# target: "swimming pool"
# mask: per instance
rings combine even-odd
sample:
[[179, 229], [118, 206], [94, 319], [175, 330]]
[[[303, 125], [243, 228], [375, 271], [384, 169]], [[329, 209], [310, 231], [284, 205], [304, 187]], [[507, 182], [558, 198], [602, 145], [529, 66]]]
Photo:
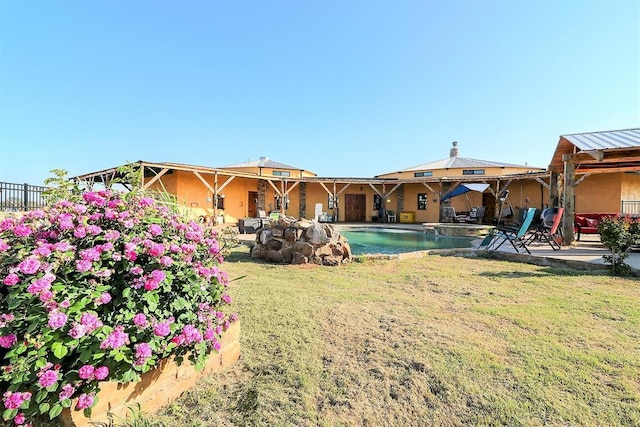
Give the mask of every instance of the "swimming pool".
[[353, 255], [374, 254], [394, 254], [424, 250], [435, 249], [467, 248], [472, 247], [473, 237], [440, 236], [436, 235], [428, 234], [422, 231], [417, 231], [394, 228], [384, 228], [350, 227], [348, 228], [342, 228], [338, 231], [348, 240]]

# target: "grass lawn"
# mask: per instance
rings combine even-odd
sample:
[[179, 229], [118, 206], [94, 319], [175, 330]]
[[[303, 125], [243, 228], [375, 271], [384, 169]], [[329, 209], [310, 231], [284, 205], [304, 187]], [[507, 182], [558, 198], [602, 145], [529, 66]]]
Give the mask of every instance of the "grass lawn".
[[491, 260], [433, 256], [419, 259], [368, 261], [337, 267], [271, 265], [249, 259], [247, 247], [235, 250], [223, 266], [232, 278], [244, 277], [231, 283], [231, 293], [242, 323], [240, 361], [229, 371], [204, 381], [160, 413], [139, 420], [143, 425], [188, 426], [357, 426], [560, 425], [565, 426], [608, 425], [640, 425], [640, 280], [609, 277], [604, 273], [588, 273]]

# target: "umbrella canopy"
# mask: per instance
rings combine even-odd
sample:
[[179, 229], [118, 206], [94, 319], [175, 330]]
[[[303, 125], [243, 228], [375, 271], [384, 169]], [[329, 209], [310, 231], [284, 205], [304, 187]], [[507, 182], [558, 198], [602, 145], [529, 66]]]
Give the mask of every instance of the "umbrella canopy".
[[456, 187], [447, 193], [441, 198], [441, 202], [445, 202], [453, 197], [461, 195], [466, 193], [470, 191], [483, 192], [488, 188], [489, 188], [489, 184], [481, 183], [464, 183], [466, 184], [461, 184]]

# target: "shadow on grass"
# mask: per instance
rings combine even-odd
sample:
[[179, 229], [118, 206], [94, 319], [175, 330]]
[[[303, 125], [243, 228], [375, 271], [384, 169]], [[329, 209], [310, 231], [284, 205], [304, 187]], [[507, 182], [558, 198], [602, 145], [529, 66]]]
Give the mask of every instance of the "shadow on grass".
[[494, 278], [516, 278], [539, 277], [559, 277], [598, 276], [611, 276], [606, 270], [581, 270], [553, 267], [543, 267], [538, 271], [514, 271], [510, 270], [498, 271], [499, 272], [493, 271], [482, 272], [478, 274], [480, 276]]
[[246, 262], [253, 261], [261, 263], [261, 260], [252, 259], [250, 255], [249, 249], [239, 247], [241, 248], [234, 248], [230, 253], [225, 256], [225, 262]]

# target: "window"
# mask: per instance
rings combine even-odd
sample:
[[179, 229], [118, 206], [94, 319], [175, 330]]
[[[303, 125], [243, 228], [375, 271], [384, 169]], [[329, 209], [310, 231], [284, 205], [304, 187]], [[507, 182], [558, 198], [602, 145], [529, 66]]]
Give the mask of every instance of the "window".
[[[275, 194], [274, 199], [276, 210], [280, 210], [282, 207], [282, 202], [283, 198]], [[284, 197], [284, 210], [289, 209], [289, 202], [290, 202], [289, 198], [286, 194]]]
[[433, 173], [432, 171], [428, 171], [424, 172], [416, 172], [414, 173], [414, 177], [430, 177], [434, 174]]
[[224, 203], [225, 197], [218, 195], [216, 201], [217, 199], [216, 207], [217, 209], [221, 209], [224, 210]]
[[278, 171], [274, 170], [273, 172], [272, 170], [272, 175], [275, 176], [289, 177], [290, 176], [290, 172], [288, 171]]
[[328, 209], [334, 209], [334, 198], [332, 194], [328, 195]]
[[463, 170], [463, 175], [483, 175], [485, 174], [485, 170], [483, 169], [466, 169], [468, 170]]
[[381, 209], [382, 207], [382, 199], [380, 195], [376, 194], [375, 194], [373, 198], [373, 209], [377, 211]]
[[417, 209], [420, 210], [426, 210], [427, 208], [427, 202], [428, 198], [426, 193], [418, 193], [417, 198]]

